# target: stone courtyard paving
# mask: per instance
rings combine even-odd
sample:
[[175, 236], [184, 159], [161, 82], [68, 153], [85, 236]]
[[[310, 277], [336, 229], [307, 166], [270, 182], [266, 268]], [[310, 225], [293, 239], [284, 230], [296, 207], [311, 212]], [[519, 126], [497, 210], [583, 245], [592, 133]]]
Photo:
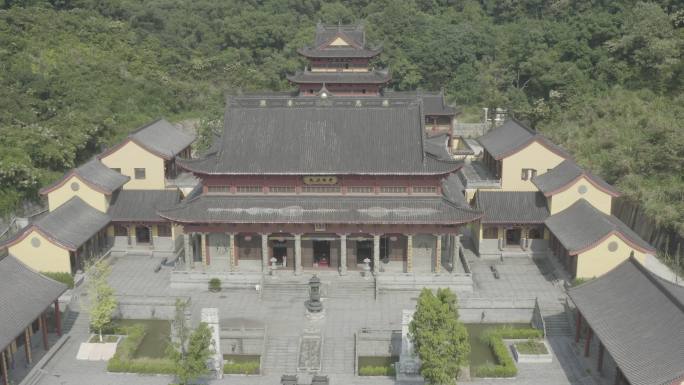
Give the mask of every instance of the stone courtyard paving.
[[[330, 375], [332, 384], [395, 384], [394, 379], [382, 377], [357, 377], [353, 375], [354, 361], [354, 335], [360, 328], [383, 329], [401, 329], [401, 310], [415, 307], [417, 292], [397, 292], [381, 293], [376, 301], [372, 294], [324, 298], [325, 316], [321, 321], [306, 318], [302, 296], [289, 293], [271, 293], [264, 299], [254, 290], [233, 290], [211, 293], [205, 290], [178, 290], [168, 288], [170, 269], [166, 267], [157, 273], [153, 272], [156, 261], [153, 257], [119, 257], [114, 261], [111, 283], [119, 295], [187, 296], [191, 298], [193, 321], [198, 322], [200, 309], [206, 307], [218, 307], [221, 321], [233, 327], [262, 327], [266, 329], [265, 350], [262, 356], [264, 374], [260, 376], [225, 376], [223, 380], [211, 380], [211, 384], [278, 385], [281, 374], [296, 374], [300, 339], [303, 334], [320, 335], [322, 339], [321, 356], [321, 374]], [[79, 344], [87, 339], [87, 315], [83, 311], [69, 334], [69, 339], [44, 367], [42, 375], [32, 385], [53, 385], [110, 384], [145, 385], [168, 384], [171, 377], [106, 373], [106, 363], [81, 361], [75, 359]], [[522, 296], [547, 296], [550, 301], [559, 294], [551, 282], [543, 277], [534, 263], [500, 265], [501, 279], [495, 281], [486, 263], [475, 263], [472, 268], [476, 287], [473, 296], [482, 297], [514, 293], [518, 289]], [[531, 384], [593, 384], [590, 378], [584, 378], [581, 363], [572, 359], [568, 337], [552, 337], [551, 345], [556, 355], [552, 364], [522, 364], [517, 379], [480, 379], [468, 382], [475, 385], [488, 384], [526, 385]], [[561, 357], [563, 362], [559, 363], [556, 357]]]

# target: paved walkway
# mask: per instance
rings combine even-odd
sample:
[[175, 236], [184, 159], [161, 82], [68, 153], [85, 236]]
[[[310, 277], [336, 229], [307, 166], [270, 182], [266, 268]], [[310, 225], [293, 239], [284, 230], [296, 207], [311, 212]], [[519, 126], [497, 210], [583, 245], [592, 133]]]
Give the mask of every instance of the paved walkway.
[[[302, 299], [283, 293], [274, 293], [262, 299], [254, 289], [236, 290], [212, 293], [206, 291], [174, 290], [168, 287], [169, 268], [164, 268], [158, 273], [154, 272], [156, 258], [145, 256], [125, 256], [114, 261], [111, 283], [119, 295], [191, 296], [193, 322], [199, 322], [200, 308], [217, 306], [222, 324], [229, 325], [263, 326], [266, 330], [266, 350], [262, 356], [264, 371], [263, 376], [226, 376], [222, 381], [212, 381], [211, 384], [278, 385], [281, 374], [292, 374], [296, 372], [298, 347], [301, 335], [305, 333], [319, 334], [323, 340], [321, 361], [323, 373], [331, 376], [334, 384], [395, 384], [392, 378], [369, 378], [353, 376], [354, 358], [354, 335], [360, 328], [383, 329], [401, 329], [401, 310], [415, 307], [416, 292], [390, 292], [380, 294], [377, 300], [367, 295], [336, 296], [332, 298], [324, 298], [325, 318], [320, 321], [307, 320]], [[35, 385], [125, 384], [129, 385], [168, 384], [171, 379], [167, 376], [151, 376], [106, 373], [106, 363], [79, 361], [75, 359], [79, 344], [88, 338], [87, 314], [82, 311], [69, 334], [70, 339], [45, 366], [43, 376]], [[536, 265], [530, 261], [519, 263], [498, 265], [502, 279], [494, 279], [486, 262], [474, 261], [472, 265], [476, 289], [475, 296], [510, 296], [512, 292], [521, 296], [557, 298], [560, 292], [552, 283], [541, 275]], [[518, 385], [537, 384], [543, 378], [544, 384], [592, 384], [581, 377], [581, 363], [572, 361], [568, 355], [569, 349], [561, 339], [558, 343], [552, 342], [552, 348], [564, 363], [520, 365], [518, 379], [492, 380], [479, 379], [469, 383]]]

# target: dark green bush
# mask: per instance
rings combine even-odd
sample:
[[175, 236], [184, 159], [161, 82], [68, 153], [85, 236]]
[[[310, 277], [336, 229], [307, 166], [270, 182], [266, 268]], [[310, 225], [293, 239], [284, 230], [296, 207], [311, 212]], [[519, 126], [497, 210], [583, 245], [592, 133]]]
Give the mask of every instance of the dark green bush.
[[517, 374], [517, 368], [513, 359], [503, 339], [522, 339], [541, 338], [543, 334], [540, 330], [531, 328], [521, 329], [508, 326], [501, 326], [488, 329], [481, 334], [480, 339], [489, 345], [493, 352], [497, 360], [497, 364], [487, 364], [478, 366], [474, 368], [471, 374], [474, 377], [515, 377]]
[[225, 374], [259, 374], [260, 370], [260, 363], [257, 359], [253, 361], [241, 362], [229, 362], [225, 364], [223, 369]]
[[389, 365], [387, 366], [364, 366], [359, 368], [359, 376], [395, 376], [395, 369], [394, 365]]
[[56, 281], [63, 283], [68, 286], [69, 289], [72, 289], [74, 286], [74, 280], [73, 276], [69, 273], [61, 272], [42, 272], [40, 273]]
[[171, 360], [167, 359], [139, 358], [134, 358], [135, 353], [141, 343], [147, 332], [145, 325], [139, 324], [116, 329], [122, 334], [126, 334], [126, 337], [120, 342], [114, 355], [108, 362], [107, 366], [107, 370], [111, 372], [139, 373], [146, 374], [173, 374], [175, 365]]
[[209, 290], [213, 292], [219, 292], [221, 289], [221, 283], [220, 279], [216, 278], [212, 278], [209, 282]]

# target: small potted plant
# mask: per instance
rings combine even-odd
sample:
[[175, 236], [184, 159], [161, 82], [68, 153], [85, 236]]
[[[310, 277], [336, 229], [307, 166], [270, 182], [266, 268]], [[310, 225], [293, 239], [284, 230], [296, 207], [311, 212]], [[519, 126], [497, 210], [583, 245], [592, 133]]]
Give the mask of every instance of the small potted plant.
[[209, 291], [214, 292], [219, 292], [221, 289], [221, 283], [220, 279], [216, 278], [212, 278], [209, 282]]

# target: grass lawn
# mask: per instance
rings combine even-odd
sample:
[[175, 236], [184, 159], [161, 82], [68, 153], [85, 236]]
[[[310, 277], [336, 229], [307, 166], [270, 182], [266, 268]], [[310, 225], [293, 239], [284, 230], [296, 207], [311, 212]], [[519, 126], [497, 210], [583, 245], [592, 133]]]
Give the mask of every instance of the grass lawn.
[[548, 350], [543, 342], [539, 340], [530, 339], [524, 342], [519, 342], [514, 344], [517, 351], [521, 354], [530, 354], [534, 355], [543, 354], [548, 354]]

